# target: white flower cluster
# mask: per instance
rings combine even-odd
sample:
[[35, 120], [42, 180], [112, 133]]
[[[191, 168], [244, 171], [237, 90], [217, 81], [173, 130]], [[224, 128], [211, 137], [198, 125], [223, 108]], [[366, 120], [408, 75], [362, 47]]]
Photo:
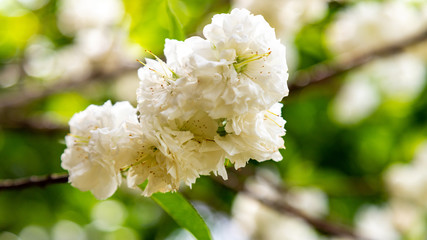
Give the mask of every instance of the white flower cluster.
[[336, 15], [335, 20], [328, 29], [326, 34], [330, 49], [335, 53], [344, 57], [352, 57], [365, 54], [376, 49], [405, 39], [412, 36], [422, 30], [426, 22], [426, 15], [420, 10], [415, 7], [410, 1], [390, 0], [386, 1], [358, 1], [352, 6], [347, 8]]
[[[233, 221], [242, 229], [242, 235], [246, 235], [246, 239], [257, 239], [274, 240], [278, 239], [297, 240], [301, 239], [308, 240], [318, 240], [322, 239], [310, 225], [303, 220], [291, 214], [280, 214], [265, 206], [245, 193], [239, 193], [236, 197], [233, 203], [232, 210]], [[316, 219], [320, 219], [329, 213], [327, 194], [316, 188], [307, 188], [293, 187], [284, 193], [278, 192], [275, 186], [280, 186], [281, 180], [280, 176], [274, 171], [267, 169], [258, 168], [255, 175], [247, 180], [245, 186], [249, 193], [255, 194], [262, 197], [264, 200], [268, 200], [274, 202], [285, 203], [297, 209], [308, 216]]]
[[427, 175], [425, 174], [427, 169], [427, 142], [423, 142], [417, 149], [415, 157], [412, 162], [407, 164], [399, 163], [394, 164], [386, 170], [384, 176], [385, 184], [390, 195], [388, 203], [381, 206], [368, 205], [361, 208], [356, 215], [356, 224], [358, 235], [368, 237], [373, 240], [388, 239], [426, 239], [427, 235], [425, 227], [425, 221], [427, 214], [427, 205], [425, 200], [427, 196]]
[[328, 11], [328, 1], [322, 0], [265, 0], [261, 1], [257, 0], [232, 0], [232, 6], [239, 8], [245, 8], [256, 14], [263, 15], [275, 30], [278, 37], [286, 44], [287, 52], [288, 66], [291, 73], [297, 70], [299, 59], [297, 47], [295, 45], [295, 38], [300, 31], [305, 25], [316, 22], [324, 18]]
[[70, 183], [79, 189], [92, 191], [97, 198], [104, 199], [112, 195], [125, 175], [129, 187], [135, 188], [143, 183], [145, 187], [143, 194], [147, 197], [156, 192], [176, 191], [182, 183], [191, 186], [200, 175], [217, 174], [226, 179], [227, 175], [224, 164], [227, 158], [237, 168], [244, 167], [250, 158], [262, 161], [271, 159], [278, 161], [282, 159], [279, 149], [284, 147], [283, 135], [285, 122], [281, 115], [282, 105], [278, 102], [288, 94], [287, 81], [288, 76], [285, 55], [285, 48], [276, 37], [275, 33], [262, 16], [253, 16], [248, 10], [235, 9], [229, 14], [221, 14], [213, 16], [212, 23], [206, 26], [203, 31], [205, 38], [191, 37], [184, 41], [166, 40], [164, 51], [167, 61], [147, 59], [145, 64], [138, 72], [140, 86], [137, 91], [138, 106], [135, 110], [128, 102], [121, 102], [112, 106], [109, 101], [102, 106], [91, 106], [84, 111], [75, 115], [70, 121], [71, 133], [66, 138], [67, 148], [62, 156], [62, 167], [70, 171]]
[[424, 64], [422, 60], [410, 53], [403, 53], [398, 55], [386, 58], [376, 60], [359, 69], [347, 75], [343, 85], [332, 104], [332, 115], [334, 119], [343, 124], [356, 124], [370, 115], [383, 103], [391, 102], [410, 103], [420, 95], [426, 83], [425, 78], [426, 72]]

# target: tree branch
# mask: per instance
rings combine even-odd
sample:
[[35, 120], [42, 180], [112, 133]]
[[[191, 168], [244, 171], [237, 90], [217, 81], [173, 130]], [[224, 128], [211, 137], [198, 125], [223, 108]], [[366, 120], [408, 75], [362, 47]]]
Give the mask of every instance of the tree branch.
[[28, 178], [0, 180], [0, 191], [5, 190], [14, 190], [27, 188], [32, 187], [44, 187], [53, 184], [61, 183], [65, 183], [68, 182], [68, 174], [49, 174], [51, 175], [41, 176], [32, 176]]
[[[309, 216], [297, 209], [291, 206], [284, 201], [276, 200], [270, 200], [252, 192], [244, 186], [243, 182], [239, 182], [238, 176], [236, 174], [229, 174], [229, 180], [224, 180], [220, 177], [212, 177], [212, 179], [221, 184], [227, 188], [236, 192], [241, 192], [245, 194], [249, 197], [255, 200], [271, 209], [283, 214], [290, 214], [302, 219], [318, 231], [328, 235], [335, 236], [350, 237], [354, 239], [364, 239], [359, 236], [352, 230], [348, 227], [344, 226], [340, 224], [330, 222], [323, 219], [314, 218]], [[280, 186], [273, 185], [269, 183], [273, 189], [282, 194], [286, 189]], [[236, 171], [231, 171], [233, 173]]]
[[[321, 82], [324, 82], [365, 64], [380, 57], [384, 57], [399, 53], [408, 47], [422, 42], [427, 40], [427, 28], [425, 30], [414, 36], [383, 48], [378, 49], [366, 54], [344, 62], [340, 62], [334, 61], [322, 63], [311, 67], [307, 69], [298, 71], [295, 75], [293, 82], [289, 87], [292, 92], [302, 89], [310, 85]], [[127, 66], [109, 73], [101, 72], [94, 72], [85, 79], [77, 81], [74, 79], [62, 80], [51, 86], [38, 91], [28, 90], [12, 93], [0, 97], [0, 111], [3, 109], [20, 107], [30, 103], [35, 100], [41, 99], [56, 93], [81, 87], [91, 82], [98, 81], [104, 79], [114, 78], [127, 71], [132, 71], [136, 70], [136, 66]]]
[[69, 127], [65, 124], [55, 123], [47, 119], [42, 117], [36, 118], [27, 118], [10, 114], [13, 116], [9, 116], [9, 114], [3, 114], [2, 118], [0, 118], [0, 124], [1, 128], [6, 129], [10, 129], [20, 131], [24, 131], [36, 133], [48, 134], [65, 133], [69, 131]]
[[32, 89], [15, 92], [4, 95], [0, 97], [0, 112], [7, 109], [21, 107], [31, 103], [36, 100], [45, 98], [53, 94], [61, 92], [79, 88], [88, 84], [91, 83], [108, 79], [113, 79], [127, 72], [132, 71], [136, 71], [137, 67], [135, 66], [123, 66], [111, 72], [107, 72], [97, 71], [94, 72], [84, 79], [63, 79], [52, 85], [43, 89], [37, 90]]
[[[311, 217], [282, 201], [275, 201], [269, 200], [257, 195], [245, 188], [236, 174], [235, 171], [231, 171], [232, 179], [226, 181], [219, 177], [212, 177], [212, 179], [233, 191], [238, 192], [242, 192], [253, 199], [270, 208], [284, 214], [291, 214], [304, 220], [318, 231], [329, 235], [350, 237], [360, 239], [353, 231], [346, 227], [330, 222], [324, 220]], [[28, 178], [14, 179], [0, 180], [0, 191], [5, 190], [14, 190], [32, 187], [43, 187], [54, 184], [64, 183], [68, 182], [68, 174], [53, 174], [45, 176], [32, 176]]]
[[301, 70], [297, 72], [292, 82], [294, 83], [289, 86], [291, 92], [300, 90], [310, 85], [321, 82], [325, 82], [345, 73], [349, 71], [357, 68], [380, 57], [386, 57], [403, 52], [407, 47], [415, 45], [427, 40], [427, 29], [425, 29], [418, 34], [398, 42], [373, 51], [368, 53], [343, 62], [337, 62], [337, 60], [318, 64], [311, 67], [305, 70]]
[[248, 190], [245, 190], [242, 192], [251, 198], [272, 209], [284, 214], [290, 214], [302, 219], [314, 228], [320, 232], [331, 236], [350, 237], [356, 239], [362, 239], [355, 233], [349, 228], [340, 224], [330, 222], [323, 219], [314, 218], [310, 216], [291, 206], [283, 201], [275, 201], [266, 199], [261, 196], [254, 193]]

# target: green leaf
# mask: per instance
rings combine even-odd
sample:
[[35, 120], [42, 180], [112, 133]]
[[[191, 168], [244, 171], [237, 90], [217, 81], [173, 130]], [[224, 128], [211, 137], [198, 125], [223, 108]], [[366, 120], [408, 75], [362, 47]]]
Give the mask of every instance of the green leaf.
[[169, 29], [169, 38], [180, 40], [180, 41], [185, 40], [185, 35], [184, 31], [183, 26], [179, 20], [177, 16], [173, 10], [172, 6], [169, 0], [167, 0], [166, 5], [166, 10], [169, 17], [170, 22]]
[[169, 214], [180, 226], [186, 229], [190, 232], [199, 240], [212, 240], [211, 235], [208, 227], [195, 208], [178, 192], [174, 193], [155, 193], [150, 197]]

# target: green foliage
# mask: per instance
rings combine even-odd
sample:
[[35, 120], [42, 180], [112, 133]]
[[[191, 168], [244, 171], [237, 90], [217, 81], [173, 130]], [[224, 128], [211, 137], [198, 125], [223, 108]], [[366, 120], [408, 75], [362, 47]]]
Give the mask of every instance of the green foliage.
[[[349, 125], [338, 123], [331, 114], [331, 106], [345, 76], [321, 85], [313, 85], [299, 92], [292, 92], [284, 101], [283, 115], [286, 120], [285, 150], [280, 151], [285, 159], [280, 162], [251, 163], [248, 168], [272, 167], [279, 172], [284, 184], [288, 186], [313, 186], [321, 189], [328, 194], [330, 212], [327, 218], [352, 225], [354, 217], [360, 206], [370, 203], [382, 203], [388, 198], [382, 173], [395, 163], [406, 163], [412, 160], [417, 147], [427, 137], [427, 88], [413, 101], [403, 103], [392, 100], [384, 101], [371, 115], [357, 123]], [[4, 218], [0, 218], [0, 232], [9, 231], [17, 234], [28, 225], [37, 225], [47, 229], [53, 228], [57, 222], [64, 220], [71, 221], [82, 227], [94, 239], [165, 239], [179, 227], [161, 211], [160, 206], [182, 227], [187, 229], [200, 239], [211, 239], [209, 229], [193, 207], [179, 194], [154, 194], [151, 200], [121, 189], [111, 198], [123, 203], [127, 217], [122, 225], [113, 230], [101, 230], [96, 227], [91, 213], [100, 202], [88, 192], [82, 192], [66, 184], [41, 189], [35, 188], [21, 191], [1, 192], [0, 197], [0, 212]], [[229, 1], [197, 0], [123, 0], [125, 13], [123, 21], [117, 27], [129, 32], [130, 41], [162, 57], [165, 38], [183, 39], [189, 36], [200, 35], [200, 31], [215, 13], [228, 11], [230, 7]], [[64, 172], [60, 165], [60, 157], [65, 147], [63, 143], [66, 132], [61, 131], [53, 133], [18, 128], [8, 129], [0, 125], [0, 179], [15, 178], [59, 172]], [[32, 38], [39, 35], [48, 38], [53, 44], [55, 50], [69, 47], [77, 41], [73, 36], [64, 36], [58, 29], [58, 1], [51, 0], [38, 10], [25, 9], [17, 0], [9, 8], [0, 9], [0, 74], [7, 63], [19, 63], [25, 57], [24, 53]], [[77, 112], [82, 110], [90, 104], [101, 104], [107, 99], [123, 100], [112, 96], [114, 85], [101, 81], [89, 87], [53, 95], [40, 101], [36, 101], [21, 109], [11, 109], [8, 113], [18, 118], [40, 118], [64, 124]], [[304, 26], [296, 35], [294, 41], [299, 61], [298, 69], [304, 69], [332, 58], [325, 44], [325, 30], [336, 14], [352, 5], [339, 1], [331, 1], [329, 13], [323, 20]], [[191, 190], [183, 189], [185, 196], [206, 203], [213, 208], [230, 214], [235, 193], [207, 177], [201, 177]], [[2, 88], [2, 80], [10, 75], [0, 75], [0, 93], [24, 89], [39, 89], [47, 86], [53, 82], [28, 78], [20, 79], [14, 86]], [[108, 65], [97, 59], [96, 69], [110, 69]], [[19, 67], [20, 71], [26, 72], [24, 62]], [[225, 135], [223, 125], [217, 131]], [[136, 71], [130, 74], [137, 82]]]
[[166, 4], [166, 11], [170, 20], [169, 32], [169, 36], [167, 36], [171, 39], [175, 39], [180, 40], [180, 41], [185, 40], [185, 35], [183, 27], [180, 21], [175, 13], [174, 9], [173, 9], [170, 1], [168, 0]]
[[212, 239], [210, 232], [206, 224], [197, 211], [179, 192], [174, 193], [168, 192], [170, 193], [155, 193], [150, 197], [169, 214], [180, 226], [186, 229], [192, 233], [197, 239], [202, 240], [208, 240]]
[[166, 38], [184, 40], [186, 36], [194, 34], [199, 26], [198, 23], [205, 20], [207, 16], [203, 14], [210, 6], [220, 7], [222, 3], [214, 5], [215, 1], [210, 0], [206, 1], [160, 0], [151, 1], [147, 0], [138, 1], [124, 0], [125, 8], [131, 19], [130, 30], [130, 39], [139, 44], [145, 49], [150, 50], [160, 56], [163, 50], [163, 46]]
[[8, 17], [0, 15], [0, 21], [1, 25], [0, 32], [0, 62], [18, 55], [21, 50], [25, 47], [28, 40], [32, 36], [38, 31], [39, 23], [37, 17], [32, 13], [31, 12], [18, 16]]

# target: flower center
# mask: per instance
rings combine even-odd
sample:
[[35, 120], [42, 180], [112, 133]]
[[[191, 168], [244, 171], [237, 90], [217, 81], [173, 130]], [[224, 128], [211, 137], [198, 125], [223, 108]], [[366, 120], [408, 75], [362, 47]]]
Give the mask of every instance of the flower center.
[[261, 54], [257, 53], [259, 52], [249, 54], [241, 55], [237, 56], [233, 65], [237, 73], [240, 73], [246, 69], [248, 63], [261, 59], [270, 55], [271, 53], [270, 49], [268, 49], [269, 51], [265, 53]]
[[166, 63], [153, 53], [151, 51], [145, 50], [145, 52], [146, 52], [153, 56], [159, 63], [162, 69], [162, 72], [158, 71], [155, 69], [149, 67], [144, 63], [138, 59], [136, 60], [144, 66], [149, 68], [148, 69], [154, 72], [159, 76], [164, 79], [167, 83], [170, 83], [172, 81], [177, 81], [175, 80], [179, 78], [179, 75], [174, 72]]
[[226, 136], [228, 134], [225, 129], [227, 123], [227, 119], [223, 118], [222, 118], [218, 120], [218, 127], [216, 132], [221, 136]]

